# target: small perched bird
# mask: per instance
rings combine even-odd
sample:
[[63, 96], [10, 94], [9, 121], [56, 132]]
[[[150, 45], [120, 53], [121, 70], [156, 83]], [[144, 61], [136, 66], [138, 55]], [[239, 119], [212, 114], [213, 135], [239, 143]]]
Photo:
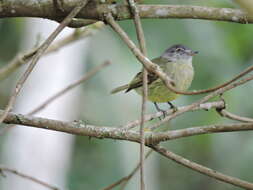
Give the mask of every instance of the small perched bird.
[[[177, 44], [172, 46], [165, 51], [160, 57], [152, 59], [151, 61], [156, 64], [159, 65], [162, 70], [173, 80], [175, 85], [174, 87], [178, 90], [183, 91], [187, 90], [190, 86], [192, 82], [194, 75], [194, 70], [192, 64], [192, 60], [193, 56], [197, 54], [198, 52], [186, 47], [182, 45]], [[152, 73], [148, 73], [148, 101], [154, 102], [155, 106], [158, 111], [163, 111], [158, 107], [157, 103], [162, 103], [167, 102], [173, 109], [174, 107], [171, 101], [176, 99], [180, 95], [171, 91], [166, 87], [164, 83], [156, 74]], [[129, 92], [133, 89], [140, 95], [142, 95], [142, 87], [143, 83], [142, 78], [143, 73], [139, 71], [133, 79], [129, 84], [118, 87], [111, 91], [112, 94], [125, 90], [125, 92]]]

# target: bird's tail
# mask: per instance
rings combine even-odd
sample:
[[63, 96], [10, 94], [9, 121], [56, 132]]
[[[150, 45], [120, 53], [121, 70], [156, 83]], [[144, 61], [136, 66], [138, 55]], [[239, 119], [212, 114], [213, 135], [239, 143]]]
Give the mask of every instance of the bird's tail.
[[128, 85], [124, 85], [116, 88], [111, 91], [111, 94], [114, 94], [124, 90], [128, 89], [129, 85], [127, 84]]

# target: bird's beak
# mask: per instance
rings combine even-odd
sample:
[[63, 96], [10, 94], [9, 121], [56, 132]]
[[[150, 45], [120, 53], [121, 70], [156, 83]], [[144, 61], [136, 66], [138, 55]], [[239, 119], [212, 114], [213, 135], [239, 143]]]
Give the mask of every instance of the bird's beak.
[[190, 56], [194, 56], [200, 52], [197, 51], [187, 50], [184, 52]]
[[190, 54], [192, 56], [194, 56], [200, 52], [196, 51], [191, 51]]

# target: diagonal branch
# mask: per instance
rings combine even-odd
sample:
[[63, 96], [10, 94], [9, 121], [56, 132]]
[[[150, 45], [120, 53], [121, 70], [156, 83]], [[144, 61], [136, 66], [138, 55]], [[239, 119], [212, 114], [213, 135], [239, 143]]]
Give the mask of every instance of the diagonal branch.
[[219, 110], [219, 108], [215, 110], [217, 110], [217, 111], [222, 117], [226, 117], [226, 118], [238, 121], [245, 122], [253, 122], [253, 118], [250, 118], [237, 115], [227, 111], [228, 110], [223, 109]]
[[[98, 66], [91, 70], [82, 77], [64, 88], [60, 90], [56, 93], [47, 99], [41, 104], [27, 114], [29, 115], [33, 115], [37, 113], [42, 110], [57, 99], [65, 94], [82, 83], [86, 81], [92, 77], [98, 72], [102, 69], [112, 63], [108, 61], [107, 61], [102, 64]], [[14, 127], [16, 125], [12, 125], [7, 127], [2, 129], [2, 131], [0, 128], [0, 136], [2, 135], [8, 130]]]
[[1, 173], [6, 172], [8, 172], [18, 176], [29, 180], [34, 182], [35, 183], [39, 184], [49, 189], [55, 190], [59, 190], [59, 188], [58, 188], [38, 179], [33, 177], [34, 176], [30, 176], [21, 172], [11, 168], [2, 166], [0, 164], [0, 173], [3, 172]]
[[184, 158], [158, 145], [154, 146], [150, 146], [153, 150], [167, 158], [193, 170], [198, 172], [216, 179], [233, 185], [245, 189], [253, 190], [253, 184], [243, 180], [223, 174], [214, 170], [201, 165]]
[[136, 57], [148, 71], [154, 73], [161, 78], [169, 89], [172, 88], [173, 81], [169, 76], [164, 73], [158, 65], [153, 63], [145, 56], [141, 53], [141, 52], [135, 45], [124, 31], [115, 21], [110, 12], [105, 15], [105, 18], [106, 22], [110, 24], [110, 25], [114, 30], [114, 31], [118, 33], [121, 38], [126, 44], [132, 52]]
[[[97, 22], [93, 24], [84, 28], [85, 29], [80, 29], [75, 31], [71, 34], [60, 40], [55, 42], [56, 43], [51, 44], [44, 54], [45, 55], [52, 53], [60, 49], [60, 48], [70, 44], [86, 37], [93, 35], [95, 31], [100, 29], [104, 26], [103, 22]], [[32, 49], [25, 53], [17, 55], [14, 59], [0, 69], [0, 80], [4, 79], [19, 68], [21, 66], [28, 63], [33, 57], [39, 49], [41, 47], [37, 47], [39, 48]]]
[[12, 94], [8, 103], [5, 109], [4, 113], [0, 118], [0, 123], [2, 123], [5, 118], [11, 110], [12, 110], [15, 103], [16, 99], [24, 84], [27, 79], [31, 73], [38, 61], [47, 49], [49, 46], [58, 35], [71, 21], [83, 7], [87, 4], [88, 0], [84, 0], [79, 3], [61, 23], [55, 30], [46, 40], [40, 47], [34, 56], [32, 60], [24, 74], [21, 76], [16, 85], [15, 89]]
[[202, 94], [205, 93], [212, 92], [227, 86], [233, 82], [237, 80], [247, 74], [253, 70], [253, 66], [251, 66], [242, 72], [240, 73], [230, 80], [216, 87], [203, 90], [201, 90], [195, 91], [197, 90], [187, 92], [185, 91], [181, 91], [175, 88], [173, 80], [161, 70], [161, 69], [158, 65], [153, 63], [144, 55], [140, 52], [140, 51], [131, 40], [125, 32], [119, 25], [112, 16], [110, 12], [105, 15], [105, 20], [109, 23], [116, 33], [118, 33], [121, 38], [126, 44], [132, 52], [136, 57], [149, 72], [155, 73], [158, 77], [162, 79], [164, 83], [167, 87], [169, 89], [173, 92], [177, 94], [192, 95]]
[[165, 117], [163, 120], [156, 124], [151, 127], [150, 129], [153, 130], [157, 128], [161, 125], [184, 113], [188, 111], [193, 109], [203, 103], [204, 103], [210, 99], [216, 96], [223, 94], [223, 93], [236, 87], [244, 84], [252, 80], [253, 80], [253, 75], [251, 75], [248, 77], [240, 80], [240, 81], [232, 83], [211, 93], [206, 96], [203, 98], [192, 104], [188, 107], [180, 110], [170, 115]]
[[[141, 166], [140, 161], [137, 165], [127, 176], [123, 177], [117, 181], [103, 189], [104, 190], [110, 190], [119, 185], [122, 184], [122, 185], [121, 189], [123, 190], [126, 185], [127, 185], [129, 181], [136, 173], [140, 168], [140, 164]], [[153, 152], [151, 148], [146, 154], [145, 157], [146, 160], [151, 154]]]
[[46, 100], [40, 105], [34, 109], [30, 112], [29, 111], [28, 115], [32, 115], [42, 110], [43, 109], [55, 100], [71, 90], [92, 77], [98, 72], [102, 69], [112, 63], [108, 61], [105, 61], [104, 63], [96, 67], [87, 73], [82, 77], [76, 81], [67, 86], [59, 91], [57, 93], [50, 97]]

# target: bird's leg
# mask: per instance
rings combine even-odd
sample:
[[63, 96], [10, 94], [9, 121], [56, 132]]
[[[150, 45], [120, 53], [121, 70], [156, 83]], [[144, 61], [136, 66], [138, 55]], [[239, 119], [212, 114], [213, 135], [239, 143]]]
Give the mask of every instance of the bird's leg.
[[173, 109], [173, 113], [177, 111], [179, 109], [170, 102], [166, 102], [170, 105], [170, 109]]
[[[156, 106], [157, 111], [159, 111], [163, 113], [163, 114], [164, 119], [166, 115], [166, 111], [158, 107], [157, 103], [155, 102], [154, 101], [155, 108]], [[159, 119], [161, 120], [160, 116]]]

